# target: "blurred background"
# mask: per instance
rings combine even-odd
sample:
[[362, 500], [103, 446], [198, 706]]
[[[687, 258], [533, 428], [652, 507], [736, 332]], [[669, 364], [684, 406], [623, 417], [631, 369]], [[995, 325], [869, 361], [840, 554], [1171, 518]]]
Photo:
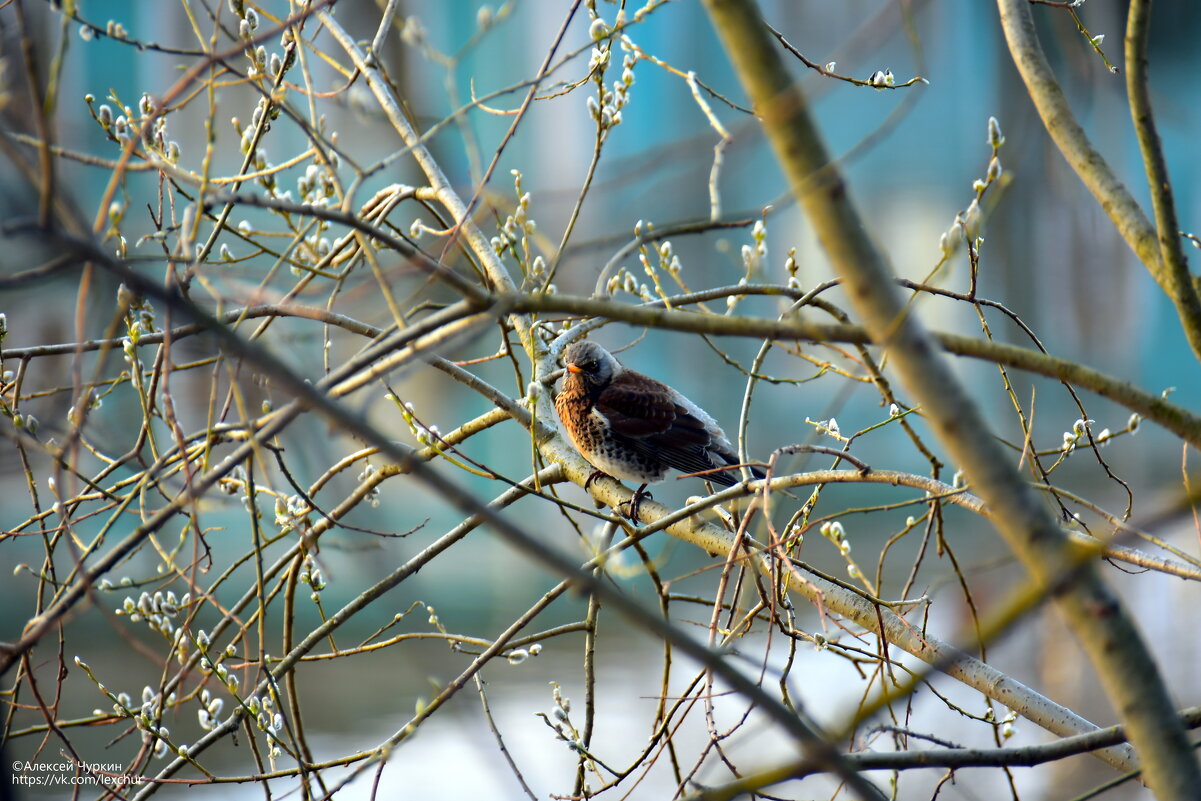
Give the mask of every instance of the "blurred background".
[[[993, 4], [941, 0], [762, 1], [766, 19], [807, 58], [858, 79], [890, 69], [899, 84], [919, 75], [930, 83], [884, 91], [824, 78], [796, 62], [796, 71], [874, 237], [901, 276], [923, 281], [940, 262], [939, 238], [969, 203], [990, 159], [986, 121], [995, 116], [1004, 132], [1004, 180], [988, 194], [978, 288], [1019, 315], [1049, 350], [1197, 409], [1201, 378], [1171, 306], [1050, 142], [1009, 59]], [[609, 134], [553, 281], [561, 293], [590, 295], [601, 269], [644, 221], [660, 227], [708, 218], [715, 133], [682, 75], [691, 71], [716, 94], [703, 97], [732, 136], [718, 177], [723, 219], [748, 225], [671, 239], [691, 289], [735, 284], [747, 275], [741, 249], [752, 242], [749, 221], [766, 221], [766, 256], [748, 278], [756, 282], [786, 283], [785, 259], [792, 248], [803, 288], [833, 277], [752, 116], [700, 3], [666, 2], [628, 32], [639, 48], [663, 62], [639, 61], [622, 121]], [[473, 0], [405, 0], [381, 56], [419, 130], [429, 129], [472, 98], [517, 87], [486, 102], [492, 110], [515, 110], [564, 20], [569, 3], [531, 0], [486, 8]], [[539, 249], [551, 260], [586, 180], [597, 139], [585, 87], [534, 103], [483, 188], [479, 181], [514, 117], [475, 109], [441, 128], [428, 145], [464, 199], [480, 190], [485, 207], [513, 210], [513, 170], [520, 170]], [[453, 673], [443, 643], [424, 643], [302, 672], [329, 696], [310, 724], [334, 755], [377, 744]], [[448, 630], [484, 637], [493, 635], [557, 582], [482, 529], [451, 559], [435, 560], [360, 624], [367, 632], [416, 601], [432, 606]], [[142, 92], [165, 93], [192, 60], [92, 34], [74, 20], [67, 24], [54, 140], [68, 150], [112, 160], [119, 152], [88, 112], [84, 94], [133, 106]], [[1154, 6], [1151, 51], [1152, 95], [1184, 231], [1200, 230], [1196, 35], [1201, 7], [1185, 0], [1160, 0]], [[477, 798], [482, 786], [498, 798], [519, 794], [471, 698], [464, 697], [394, 756], [385, 797]], [[1112, 74], [1064, 9], [1034, 6], [1043, 45], [1088, 135], [1146, 210], [1150, 208], [1120, 74]], [[354, 511], [348, 522], [374, 530], [419, 531], [398, 541], [335, 530], [321, 542], [328, 612], [459, 521], [459, 515], [408, 481], [385, 482], [379, 505]], [[764, 371], [800, 382], [758, 386], [747, 438], [755, 459], [788, 444], [817, 441], [812, 421], [835, 417], [846, 435], [889, 417], [872, 387], [774, 352]], [[726, 361], [749, 365], [759, 344], [610, 325], [594, 336], [630, 365], [680, 388], [734, 432], [746, 382]], [[540, 794], [569, 791], [576, 758], [533, 713], [550, 710], [549, 680], [580, 693], [579, 655], [563, 642], [526, 663], [490, 672], [498, 727]], [[1148, 424], [1103, 451], [1110, 468], [1134, 492], [1133, 522], [1190, 554], [1198, 552], [1177, 439]], [[1054, 613], [1040, 611], [1018, 627], [988, 655], [1001, 669], [1104, 726], [1114, 719]], [[1201, 703], [1195, 616], [1197, 586], [1158, 574], [1128, 575], [1108, 570], [1138, 615], [1180, 705]], [[659, 686], [657, 646], [613, 618], [603, 620], [602, 687], [623, 705], [599, 710], [597, 753], [633, 752], [645, 739]], [[359, 166], [373, 165], [399, 149], [397, 137], [360, 81], [344, 92], [344, 77], [313, 57], [314, 104], [341, 149]], [[76, 272], [3, 293], [8, 349], [73, 341]], [[1021, 575], [991, 530], [969, 515], [950, 512], [947, 522], [981, 608], [1013, 588]], [[136, 39], [189, 50], [202, 46], [178, 4], [81, 0], [77, 14], [102, 29], [115, 19]], [[395, 375], [390, 384], [424, 424], [446, 431], [490, 407], [433, 369]], [[113, 624], [93, 608], [68, 622], [72, 643], [97, 672], [137, 689], [158, 671], [111, 634]], [[40, 537], [0, 542], [0, 640], [14, 640], [29, 617], [28, 598], [42, 549]], [[1036, 446], [1053, 450], [1081, 413], [1058, 384], [1011, 372], [1015, 393], [1032, 415]], [[843, 662], [814, 658], [806, 684], [793, 688], [819, 719], [833, 722], [854, 707], [863, 686]], [[304, 485], [357, 446], [310, 419], [285, 435], [289, 464]], [[262, 283], [273, 263], [257, 257], [234, 265], [203, 264], [200, 274], [230, 306], [278, 298], [290, 285]], [[215, 91], [213, 174], [232, 175], [242, 162], [231, 117], [250, 120], [258, 94], [233, 82]], [[1023, 799], [1067, 798], [1110, 775], [1096, 760], [1080, 757], [1014, 777]], [[25, 391], [48, 390], [24, 403], [50, 437], [65, 431], [70, 365], [66, 356], [40, 362]], [[469, 455], [517, 480], [532, 470], [528, 435], [507, 423], [469, 441]], [[1021, 446], [1020, 430], [995, 365], [956, 362], [1000, 436]], [[1126, 505], [1126, 490], [1088, 455], [1078, 454], [1055, 473], [1056, 481], [1116, 513]], [[951, 640], [968, 629], [949, 565], [930, 559], [917, 585], [937, 597], [930, 629]], [[99, 446], [117, 454], [133, 443], [141, 412], [127, 389], [114, 393], [90, 421]], [[712, 561], [658, 535], [647, 544], [662, 573], [703, 594], [713, 581]], [[860, 440], [853, 452], [873, 466], [928, 474], [929, 466], [893, 425]], [[120, 229], [130, 246], [152, 230], [146, 210], [159, 214], [159, 176], [149, 171], [130, 174], [120, 196], [128, 211]], [[544, 89], [558, 90], [587, 74], [590, 19], [582, 8], [568, 28]], [[298, 324], [266, 343], [304, 375], [320, 378], [327, 358], [315, 327]], [[1076, 11], [1111, 62], [1121, 67], [1126, 4], [1094, 1]], [[109, 170], [65, 158], [57, 176], [86, 221], [96, 216]], [[214, 546], [227, 537], [238, 545], [227, 554], [215, 547], [214, 576], [243, 550], [245, 516], [238, 499], [213, 499], [205, 512]], [[12, 24], [5, 24], [6, 128], [34, 134]], [[912, 509], [844, 519], [857, 554], [869, 565]], [[170, 131], [189, 170], [201, 168], [208, 103], [195, 101], [169, 116]], [[588, 554], [554, 507], [526, 500], [516, 510], [556, 548]], [[4, 458], [1, 528], [12, 529], [32, 514], [22, 466]], [[349, 286], [331, 308], [380, 327], [392, 318], [371, 282]], [[971, 306], [923, 298], [916, 305], [931, 328], [980, 335]], [[820, 514], [908, 498], [888, 489], [837, 486], [823, 493]], [[375, 34], [381, 3], [339, 0], [336, 17], [364, 43]], [[380, 389], [353, 399], [378, 425], [413, 444], [402, 417]], [[424, 183], [412, 160], [400, 157], [365, 179], [356, 206], [389, 183]], [[264, 141], [272, 162], [281, 163], [308, 146], [301, 130], [282, 117]], [[116, 284], [101, 276], [89, 295], [89, 337], [101, 337], [116, 301]], [[981, 733], [926, 693], [917, 708], [940, 716], [943, 738], [973, 744]], [[49, 60], [64, 23], [49, 3], [28, 3], [26, 11]], [[176, 393], [197, 399], [189, 421], [200, 426], [215, 374], [201, 370], [177, 375]], [[0, 267], [8, 275], [41, 261], [44, 246], [17, 236], [6, 241]], [[5, 164], [0, 199], [10, 220], [31, 212], [22, 178]], [[1098, 429], [1126, 427], [1129, 411], [1086, 394], [1086, 412]], [[526, 390], [506, 359], [470, 368], [515, 397]], [[968, 290], [968, 260], [961, 249], [932, 282], [960, 292]], [[803, 556], [823, 570], [846, 572], [838, 550], [815, 536]], [[498, 337], [492, 331], [443, 355], [465, 361], [495, 354]], [[395, 260], [386, 266], [398, 297], [419, 292], [424, 278]], [[105, 706], [93, 684], [68, 681], [64, 708]], [[968, 770], [941, 798], [991, 798], [1003, 788], [973, 783]], [[696, 479], [660, 484], [655, 499], [674, 505], [702, 490]], [[767, 763], [788, 749], [747, 735], [731, 746]], [[884, 597], [900, 590], [916, 544], [885, 568]], [[624, 588], [650, 599], [650, 587], [636, 561], [614, 571]], [[580, 618], [586, 601], [572, 597], [539, 619], [547, 626]], [[906, 779], [904, 798], [928, 798], [939, 772]], [[674, 784], [655, 773], [631, 797], [670, 797]], [[498, 484], [443, 466], [486, 499], [500, 493]], [[157, 556], [143, 551], [124, 567], [132, 577], [153, 577]], [[774, 315], [783, 310], [776, 299], [750, 298], [735, 313]], [[990, 317], [996, 338], [1031, 347], [1016, 325]], [[945, 681], [938, 686], [979, 715], [984, 699]], [[404, 205], [391, 218], [401, 231], [426, 214]], [[270, 387], [243, 375], [250, 400], [274, 399]], [[362, 343], [335, 339], [327, 357], [335, 364]], [[237, 209], [232, 220], [270, 227], [267, 213]], [[249, 787], [198, 790], [223, 799], [261, 793]], [[316, 283], [299, 301], [322, 306], [331, 287]], [[341, 497], [355, 485], [353, 471], [333, 480], [330, 497]], [[829, 466], [827, 458], [789, 461], [790, 471]], [[1149, 798], [1131, 782], [1105, 798]], [[115, 608], [130, 591], [116, 588], [96, 600]], [[368, 798], [371, 783], [359, 779], [345, 797]], [[1027, 722], [1016, 735], [1036, 743], [1046, 737]], [[285, 187], [305, 174], [302, 162], [282, 174]], [[598, 1], [597, 12], [612, 24], [618, 6]], [[37, 747], [27, 736], [8, 744], [14, 754]], [[327, 34], [317, 44], [345, 62]], [[97, 760], [112, 732], [96, 733]], [[262, 3], [264, 14], [286, 12], [283, 4]], [[636, 256], [619, 263], [641, 276]], [[30, 790], [29, 798], [68, 796]]]

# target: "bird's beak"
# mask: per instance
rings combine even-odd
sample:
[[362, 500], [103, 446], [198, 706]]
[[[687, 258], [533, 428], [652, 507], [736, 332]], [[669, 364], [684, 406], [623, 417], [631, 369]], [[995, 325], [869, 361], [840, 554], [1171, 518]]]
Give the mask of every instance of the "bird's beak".
[[568, 372], [573, 373], [578, 373], [582, 372], [581, 368], [575, 364], [567, 364], [565, 367]]

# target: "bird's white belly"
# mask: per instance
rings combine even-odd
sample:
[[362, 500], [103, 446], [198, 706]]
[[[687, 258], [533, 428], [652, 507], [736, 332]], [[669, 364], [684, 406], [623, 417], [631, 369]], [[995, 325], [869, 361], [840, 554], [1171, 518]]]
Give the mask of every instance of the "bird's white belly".
[[[659, 461], [620, 446], [605, 437], [599, 437], [600, 441], [590, 443], [580, 448], [586, 459], [597, 468], [617, 479], [642, 483], [655, 483], [664, 479], [669, 468]], [[594, 410], [592, 414], [606, 431], [609, 426], [603, 416]]]
[[614, 457], [600, 450], [595, 450], [585, 456], [594, 466], [617, 479], [641, 483], [655, 483], [663, 480], [667, 471], [667, 467], [645, 463], [638, 464], [631, 461], [627, 458]]

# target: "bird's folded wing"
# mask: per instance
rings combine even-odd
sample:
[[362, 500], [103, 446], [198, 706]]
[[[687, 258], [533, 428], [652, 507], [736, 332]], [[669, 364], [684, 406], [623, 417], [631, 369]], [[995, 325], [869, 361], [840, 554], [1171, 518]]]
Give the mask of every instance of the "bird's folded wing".
[[[596, 408], [609, 422], [611, 435], [623, 440], [632, 448], [685, 473], [706, 472], [722, 466], [724, 460], [716, 459], [710, 449], [714, 441], [704, 421], [690, 413], [688, 409], [676, 402], [670, 390], [658, 391], [641, 387], [626, 387], [614, 384], [605, 389], [596, 400]], [[727, 483], [728, 477], [714, 473], [711, 477], [719, 483]]]
[[596, 409], [608, 420], [613, 433], [633, 438], [652, 437], [669, 446], [673, 441], [680, 446], [707, 446], [711, 438], [703, 422], [676, 403], [671, 392], [665, 386], [661, 392], [657, 387], [629, 386], [614, 383], [601, 392], [595, 403]]

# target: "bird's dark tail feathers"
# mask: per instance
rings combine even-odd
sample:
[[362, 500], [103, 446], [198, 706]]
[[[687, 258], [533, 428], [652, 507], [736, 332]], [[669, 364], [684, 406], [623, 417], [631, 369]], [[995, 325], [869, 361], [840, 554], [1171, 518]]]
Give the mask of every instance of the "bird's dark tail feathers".
[[[733, 486], [742, 480], [741, 468], [743, 464], [738, 458], [736, 454], [732, 454], [710, 451], [711, 454], [731, 467], [727, 470], [718, 471], [700, 474], [701, 477], [723, 486]], [[754, 465], [747, 465], [754, 479], [761, 479], [766, 477], [766, 473], [760, 468]]]

